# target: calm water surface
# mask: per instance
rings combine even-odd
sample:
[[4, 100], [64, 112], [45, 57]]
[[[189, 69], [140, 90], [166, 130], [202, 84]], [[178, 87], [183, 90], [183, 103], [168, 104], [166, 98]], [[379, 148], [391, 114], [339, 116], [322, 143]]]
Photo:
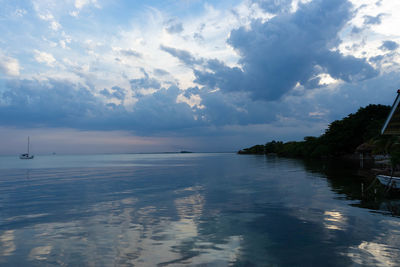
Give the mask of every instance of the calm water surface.
[[341, 163], [308, 162], [274, 157], [228, 154], [147, 154], [141, 155], [38, 156], [33, 160], [20, 160], [16, 157], [0, 157], [0, 265], [5, 266], [257, 266], [400, 266], [400, 231], [399, 202], [394, 199], [388, 200], [366, 199], [361, 196], [361, 181], [348, 166]]

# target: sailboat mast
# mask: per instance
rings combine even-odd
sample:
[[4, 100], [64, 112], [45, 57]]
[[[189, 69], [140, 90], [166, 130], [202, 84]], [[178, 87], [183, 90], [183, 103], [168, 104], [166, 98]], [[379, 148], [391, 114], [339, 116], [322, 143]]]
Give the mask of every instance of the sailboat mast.
[[29, 156], [29, 135], [28, 137], [28, 143], [27, 152]]

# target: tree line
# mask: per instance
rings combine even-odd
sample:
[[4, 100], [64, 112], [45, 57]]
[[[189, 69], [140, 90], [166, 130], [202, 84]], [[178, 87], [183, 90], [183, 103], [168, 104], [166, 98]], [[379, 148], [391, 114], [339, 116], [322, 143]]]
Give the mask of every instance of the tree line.
[[396, 141], [396, 137], [390, 136], [381, 136], [380, 131], [390, 111], [391, 106], [371, 104], [365, 107], [359, 108], [357, 112], [351, 114], [340, 120], [333, 121], [321, 136], [317, 137], [311, 136], [304, 137], [304, 141], [297, 141], [285, 142], [273, 140], [265, 144], [257, 145], [239, 151], [238, 154], [266, 154], [273, 153], [280, 156], [291, 157], [323, 158], [334, 157], [341, 157], [355, 152], [358, 147], [364, 143], [363, 147], [375, 153], [387, 154]]

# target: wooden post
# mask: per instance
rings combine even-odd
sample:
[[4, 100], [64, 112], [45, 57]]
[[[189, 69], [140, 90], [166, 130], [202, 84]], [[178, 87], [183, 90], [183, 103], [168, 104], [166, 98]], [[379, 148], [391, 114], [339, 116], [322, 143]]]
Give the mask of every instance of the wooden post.
[[364, 194], [364, 183], [361, 183], [361, 193], [363, 197]]

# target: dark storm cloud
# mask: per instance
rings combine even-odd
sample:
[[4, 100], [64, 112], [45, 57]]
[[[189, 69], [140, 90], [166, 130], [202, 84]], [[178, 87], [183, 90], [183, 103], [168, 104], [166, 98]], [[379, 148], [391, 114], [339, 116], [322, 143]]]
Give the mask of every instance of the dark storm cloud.
[[[60, 80], [39, 81], [35, 80], [16, 80], [9, 82], [0, 89], [0, 125], [5, 126], [30, 127], [64, 127], [85, 130], [123, 130], [132, 131], [140, 135], [152, 135], [162, 132], [179, 132], [185, 130], [186, 135], [197, 130], [201, 127], [216, 127], [233, 124], [244, 125], [262, 123], [274, 121], [280, 109], [275, 102], [268, 105], [249, 99], [246, 93], [239, 92], [225, 94], [220, 91], [212, 91], [204, 89], [194, 88], [183, 91], [176, 86], [171, 86], [167, 88], [160, 87], [155, 93], [143, 95], [136, 95], [137, 101], [132, 109], [127, 110], [122, 104], [110, 103], [105, 103], [88, 89], [83, 86]], [[193, 95], [199, 95], [202, 99], [203, 108], [191, 108], [188, 104], [177, 101], [178, 96], [184, 92], [188, 98]], [[125, 100], [125, 89], [115, 86], [110, 89], [105, 88], [100, 93], [107, 98]], [[150, 84], [143, 79], [137, 79], [146, 87]], [[147, 76], [148, 80], [153, 80]]]
[[390, 40], [385, 40], [387, 41], [383, 41], [382, 45], [380, 47], [381, 50], [387, 50], [392, 51], [396, 50], [399, 46], [399, 44], [395, 42]]
[[[228, 67], [224, 65], [224, 63], [217, 60], [209, 60], [205, 65], [211, 72], [200, 71], [198, 70], [194, 70], [195, 78], [196, 76], [195, 82], [204, 86], [206, 86], [212, 89], [219, 88], [225, 91], [229, 91], [229, 89], [243, 86], [243, 74], [241, 70], [237, 67], [233, 68]], [[216, 76], [213, 72], [217, 73]]]
[[351, 17], [351, 4], [345, 0], [336, 0], [328, 1], [316, 0], [306, 4], [301, 4], [295, 13], [278, 15], [266, 22], [256, 20], [252, 22], [250, 29], [242, 27], [232, 31], [228, 43], [241, 55], [240, 63], [243, 69], [231, 68], [218, 61], [210, 61], [206, 63], [208, 70], [195, 70], [196, 82], [201, 85], [220, 88], [224, 92], [233, 92], [237, 91], [248, 92], [254, 100], [277, 100], [292, 89], [298, 84], [309, 85], [319, 73], [328, 73], [334, 78], [349, 82], [353, 82], [374, 77], [378, 72], [363, 59], [343, 55], [338, 51], [333, 49], [340, 43], [338, 33]]
[[[129, 110], [121, 104], [105, 103], [101, 100], [116, 99], [125, 101], [127, 91], [119, 87], [105, 88], [99, 93], [106, 97], [97, 98], [94, 94], [95, 86], [88, 83], [84, 86], [60, 80], [37, 81], [33, 80], [10, 81], [6, 83], [0, 83], [0, 125], [27, 126], [68, 127], [78, 129], [101, 130], [128, 130], [144, 135], [154, 135], [164, 132], [192, 135], [205, 129], [236, 125], [252, 125], [270, 123], [279, 123], [287, 118], [303, 122], [327, 119], [337, 119], [349, 112], [354, 112], [360, 105], [368, 104], [373, 91], [383, 100], [382, 93], [375, 88], [387, 88], [387, 79], [376, 79], [377, 72], [363, 59], [343, 55], [335, 49], [340, 43], [338, 34], [353, 14], [349, 2], [345, 0], [333, 0], [329, 1], [315, 0], [307, 4], [301, 4], [295, 13], [280, 12], [273, 18], [267, 21], [254, 20], [249, 27], [240, 27], [231, 32], [228, 42], [240, 55], [239, 67], [229, 67], [224, 62], [214, 59], [195, 58], [189, 51], [161, 45], [160, 49], [177, 58], [193, 70], [198, 87], [181, 90], [175, 85], [165, 89], [157, 78], [169, 74], [163, 69], [154, 69], [152, 77], [143, 70], [143, 77], [129, 80], [136, 101]], [[311, 89], [320, 87], [318, 74], [327, 73], [334, 78], [345, 81], [337, 94], [329, 95], [331, 91], [321, 88], [304, 97]], [[181, 94], [188, 98], [195, 96], [201, 98], [200, 106], [191, 107], [187, 104], [178, 102], [177, 98]], [[311, 113], [328, 114], [310, 118]], [[374, 80], [375, 89], [366, 79]], [[261, 5], [273, 1], [257, 1]], [[148, 88], [149, 94], [140, 93]], [[346, 98], [349, 91], [350, 97]]]
[[140, 97], [138, 102], [136, 103], [132, 112], [133, 122], [137, 132], [146, 133], [150, 133], [164, 131], [175, 131], [200, 125], [203, 123], [194, 119], [194, 114], [191, 108], [186, 103], [177, 103], [176, 99], [180, 92], [179, 88], [175, 86], [171, 86], [169, 89], [162, 88], [153, 94], [145, 95]]
[[75, 120], [79, 118], [84, 118], [92, 114], [99, 116], [102, 112], [103, 104], [87, 89], [82, 86], [76, 85], [68, 82], [53, 80], [46, 81], [26, 80], [15, 80], [7, 82], [6, 87], [0, 91], [0, 97], [2, 104], [0, 107], [0, 121], [2, 125], [31, 126], [35, 125], [58, 126], [64, 126], [74, 124]]
[[[168, 88], [161, 88], [153, 94], [140, 96], [133, 110], [126, 110], [123, 105], [119, 105], [112, 103], [106, 104], [96, 97], [87, 89], [83, 86], [60, 80], [39, 81], [35, 80], [16, 80], [7, 82], [0, 90], [0, 125], [5, 126], [30, 127], [67, 127], [85, 130], [124, 130], [133, 131], [139, 134], [152, 134], [162, 131], [172, 131], [202, 125], [200, 121], [194, 120], [194, 113], [188, 104], [182, 103], [177, 103], [176, 99], [180, 91], [175, 85]], [[105, 89], [100, 92], [104, 96], [123, 100], [125, 94], [122, 88], [116, 86], [109, 90]]]
[[131, 90], [135, 92], [138, 95], [140, 95], [140, 90], [143, 89], [156, 89], [156, 90], [161, 88], [161, 85], [159, 81], [153, 78], [149, 77], [149, 75], [145, 72], [143, 70], [143, 72], [145, 76], [142, 78], [132, 79], [129, 81], [131, 86]]
[[320, 91], [316, 91], [311, 98], [298, 98], [295, 105], [292, 100], [286, 100], [283, 104], [292, 109], [285, 114], [291, 114], [292, 117], [295, 109], [299, 109], [304, 117], [302, 118], [300, 114], [296, 117], [303, 121], [308, 120], [307, 115], [317, 107], [327, 110], [324, 119], [327, 123], [342, 118], [348, 114], [356, 112], [359, 107], [363, 107], [372, 104], [380, 104], [391, 105], [397, 94], [397, 89], [399, 86], [399, 72], [389, 72], [375, 77], [368, 80], [360, 81], [358, 84], [344, 83], [336, 87], [334, 91], [327, 92], [322, 90]]
[[254, 101], [250, 99], [246, 93], [241, 92], [237, 92], [226, 94], [220, 91], [214, 91], [200, 90], [198, 93], [202, 99], [202, 104], [205, 108], [197, 110], [196, 114], [205, 119], [203, 120], [211, 125], [221, 126], [226, 125], [239, 125], [260, 124], [275, 121], [277, 115], [281, 109], [277, 103], [267, 103], [260, 101]]

